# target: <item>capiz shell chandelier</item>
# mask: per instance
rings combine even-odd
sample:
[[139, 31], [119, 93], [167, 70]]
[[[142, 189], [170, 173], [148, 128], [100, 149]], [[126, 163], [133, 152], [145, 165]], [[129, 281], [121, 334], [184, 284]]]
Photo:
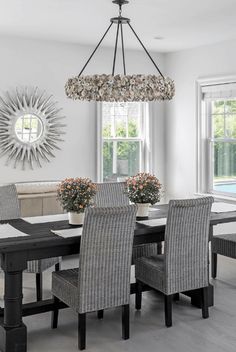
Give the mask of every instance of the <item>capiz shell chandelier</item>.
[[[130, 19], [122, 16], [122, 5], [129, 3], [127, 0], [115, 0], [111, 2], [119, 5], [119, 16], [112, 18], [109, 26], [87, 61], [78, 76], [68, 79], [65, 88], [67, 97], [76, 100], [97, 101], [114, 102], [119, 101], [123, 102], [144, 101], [171, 100], [175, 93], [175, 89], [174, 82], [168, 77], [164, 77], [162, 73], [130, 23]], [[131, 30], [154, 65], [159, 74], [158, 76], [154, 75], [142, 75], [144, 74], [127, 75], [126, 72], [125, 51], [123, 29], [124, 24], [128, 25]], [[113, 62], [112, 74], [92, 75], [82, 75], [85, 69], [113, 25], [113, 24], [117, 24]], [[119, 37], [120, 34], [121, 38], [121, 42], [123, 66], [123, 75], [119, 74], [115, 75], [116, 60]]]

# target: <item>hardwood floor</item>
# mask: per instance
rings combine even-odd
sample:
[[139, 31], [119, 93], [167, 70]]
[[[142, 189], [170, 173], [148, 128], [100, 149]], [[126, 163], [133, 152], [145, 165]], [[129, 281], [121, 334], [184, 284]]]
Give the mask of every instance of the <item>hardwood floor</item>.
[[[215, 288], [215, 306], [209, 310], [210, 315], [209, 319], [202, 319], [200, 310], [191, 306], [187, 298], [180, 294], [180, 301], [173, 303], [173, 325], [170, 329], [165, 327], [163, 303], [163, 297], [153, 292], [143, 293], [142, 311], [135, 311], [134, 304], [134, 295], [131, 299], [130, 312], [131, 325], [130, 330], [130, 339], [125, 341], [122, 338], [121, 309], [116, 309], [105, 311], [103, 320], [97, 320], [97, 313], [87, 314], [87, 351], [102, 352], [181, 352], [235, 352], [236, 346], [236, 261], [219, 256], [217, 280], [211, 280]], [[60, 310], [58, 328], [54, 330], [50, 329], [51, 318], [49, 313], [31, 317], [23, 318], [28, 327], [28, 352], [58, 352], [77, 351], [77, 314], [70, 309]], [[30, 301], [35, 295], [34, 288], [35, 275], [25, 274], [24, 279], [24, 301]], [[50, 297], [50, 272], [46, 272], [44, 276], [45, 297]], [[75, 267], [77, 260], [71, 259], [63, 262], [63, 268]]]

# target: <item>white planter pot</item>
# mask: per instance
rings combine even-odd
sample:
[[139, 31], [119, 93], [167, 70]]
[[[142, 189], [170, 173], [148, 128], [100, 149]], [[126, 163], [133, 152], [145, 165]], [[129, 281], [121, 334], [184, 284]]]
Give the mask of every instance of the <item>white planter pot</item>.
[[74, 225], [82, 225], [84, 220], [84, 213], [68, 212], [69, 224]]
[[148, 217], [149, 209], [149, 205], [151, 204], [147, 203], [137, 203], [137, 205], [138, 207], [136, 216], [139, 217]]

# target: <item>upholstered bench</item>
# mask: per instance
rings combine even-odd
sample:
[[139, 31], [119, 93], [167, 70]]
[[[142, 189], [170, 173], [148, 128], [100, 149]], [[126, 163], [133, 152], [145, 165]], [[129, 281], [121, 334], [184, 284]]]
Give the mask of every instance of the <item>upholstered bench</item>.
[[21, 215], [23, 217], [33, 216], [48, 215], [54, 214], [63, 213], [63, 211], [57, 199], [57, 192], [56, 194], [57, 187], [60, 181], [42, 181], [38, 182], [26, 182], [16, 183], [16, 187], [18, 195], [20, 205]]
[[211, 242], [212, 258], [211, 266], [212, 272], [212, 277], [216, 279], [217, 273], [217, 254], [236, 259], [236, 234], [224, 234], [222, 235], [218, 235], [213, 237]]

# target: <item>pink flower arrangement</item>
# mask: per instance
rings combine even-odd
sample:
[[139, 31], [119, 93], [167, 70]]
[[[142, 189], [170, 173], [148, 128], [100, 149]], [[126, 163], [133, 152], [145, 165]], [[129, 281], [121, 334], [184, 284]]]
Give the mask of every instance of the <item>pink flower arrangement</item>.
[[92, 199], [96, 193], [96, 186], [90, 179], [86, 178], [67, 178], [61, 182], [58, 187], [57, 192], [58, 198], [64, 210], [70, 212], [83, 213], [86, 207], [90, 206], [92, 203]]
[[129, 198], [131, 202], [136, 203], [149, 203], [153, 205], [153, 204], [157, 203], [160, 199], [160, 193], [162, 186], [159, 180], [155, 176], [148, 173], [138, 173], [137, 175], [130, 177], [126, 180], [126, 190], [125, 192]]

